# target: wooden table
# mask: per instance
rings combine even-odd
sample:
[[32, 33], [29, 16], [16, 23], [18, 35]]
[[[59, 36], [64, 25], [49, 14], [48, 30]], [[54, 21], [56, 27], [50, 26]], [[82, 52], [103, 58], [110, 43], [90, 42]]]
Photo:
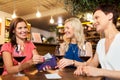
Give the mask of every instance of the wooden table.
[[77, 76], [73, 74], [74, 69], [69, 68], [68, 70], [68, 68], [61, 71], [62, 70], [56, 70], [42, 71], [42, 72], [35, 70], [31, 72], [27, 73], [26, 72], [26, 76], [20, 77], [16, 77], [12, 75], [9, 75], [1, 76], [2, 80], [48, 80], [45, 76], [45, 74], [50, 73], [57, 73], [63, 78], [59, 79], [50, 79], [53, 80], [101, 80], [101, 77], [91, 77], [81, 76]]

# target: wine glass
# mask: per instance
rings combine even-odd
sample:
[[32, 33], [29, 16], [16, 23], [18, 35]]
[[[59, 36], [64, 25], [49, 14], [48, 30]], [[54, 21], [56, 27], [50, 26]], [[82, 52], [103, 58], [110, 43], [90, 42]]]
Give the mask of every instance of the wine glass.
[[78, 57], [82, 59], [84, 62], [88, 60], [90, 57], [91, 56], [87, 56], [87, 53], [84, 46], [83, 48], [78, 50]]
[[0, 74], [1, 76], [4, 70], [3, 65], [3, 60], [1, 56], [0, 59]]
[[58, 61], [64, 57], [64, 55], [61, 55], [60, 52], [60, 46], [56, 46], [55, 53], [55, 55]]
[[[18, 63], [19, 66], [21, 63], [25, 58], [26, 57], [23, 52], [20, 48], [20, 46], [18, 45], [14, 52], [14, 56], [13, 57]], [[25, 75], [19, 72], [14, 76], [23, 76]]]

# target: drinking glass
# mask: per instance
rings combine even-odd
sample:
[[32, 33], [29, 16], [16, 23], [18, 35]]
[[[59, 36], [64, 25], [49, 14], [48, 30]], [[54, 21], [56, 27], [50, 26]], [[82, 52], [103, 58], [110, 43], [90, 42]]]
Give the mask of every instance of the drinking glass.
[[[24, 60], [26, 56], [24, 55], [23, 51], [20, 50], [18, 46], [16, 50], [15, 48], [13, 59], [14, 58], [18, 63], [19, 66], [23, 60]], [[23, 76], [26, 75], [19, 72], [14, 76]]]
[[[26, 56], [14, 56], [14, 58], [18, 63], [19, 66], [23, 60], [24, 60]], [[19, 72], [18, 72], [16, 76], [24, 76], [24, 74], [23, 74]]]
[[0, 74], [1, 76], [4, 70], [3, 65], [3, 60], [1, 56], [0, 59]]
[[88, 59], [91, 57], [86, 55], [86, 50], [84, 49], [79, 49], [78, 52], [78, 57], [82, 59], [84, 62], [88, 60]]
[[59, 50], [60, 46], [56, 46], [55, 53], [55, 55], [58, 61], [64, 57], [64, 55], [61, 55]]

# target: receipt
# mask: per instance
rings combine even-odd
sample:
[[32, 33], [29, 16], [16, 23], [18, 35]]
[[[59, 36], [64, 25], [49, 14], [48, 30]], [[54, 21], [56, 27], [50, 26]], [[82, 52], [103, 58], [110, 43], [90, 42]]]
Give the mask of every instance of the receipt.
[[54, 73], [52, 74], [45, 74], [45, 77], [48, 79], [61, 79], [62, 78], [58, 73]]

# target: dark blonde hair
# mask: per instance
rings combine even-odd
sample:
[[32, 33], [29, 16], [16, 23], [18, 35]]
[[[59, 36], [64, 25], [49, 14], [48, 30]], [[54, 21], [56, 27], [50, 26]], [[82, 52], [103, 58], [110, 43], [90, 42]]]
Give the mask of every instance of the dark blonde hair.
[[84, 44], [85, 40], [84, 30], [81, 22], [78, 18], [70, 18], [66, 20], [65, 23], [65, 24], [68, 23], [70, 24], [74, 31], [75, 38], [77, 42], [79, 48], [82, 48]]

